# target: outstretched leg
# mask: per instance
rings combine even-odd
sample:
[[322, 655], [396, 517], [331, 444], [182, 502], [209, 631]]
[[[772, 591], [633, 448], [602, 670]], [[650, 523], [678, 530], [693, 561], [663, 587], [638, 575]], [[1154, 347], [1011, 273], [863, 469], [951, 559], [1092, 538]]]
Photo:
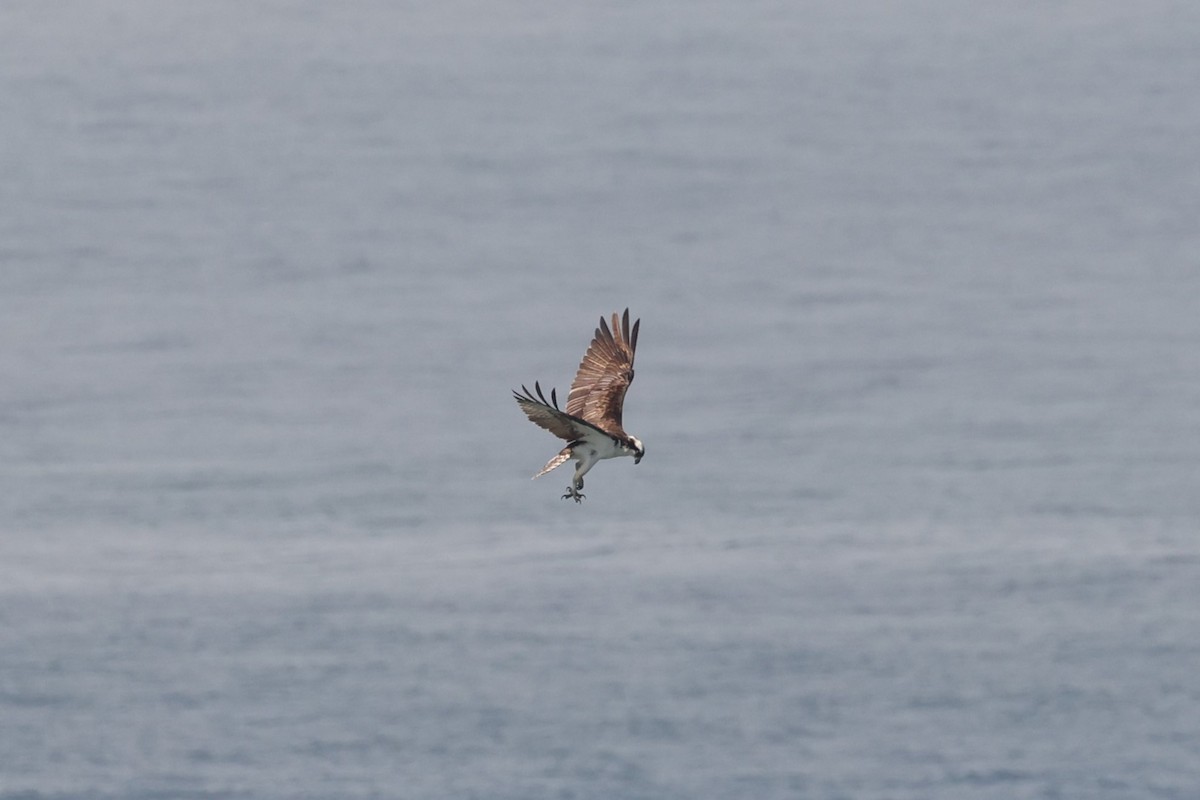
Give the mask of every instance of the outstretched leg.
[[580, 492], [584, 485], [583, 477], [597, 461], [595, 449], [580, 450], [577, 446], [574, 455], [578, 460], [574, 477], [573, 484], [567, 487], [566, 492], [561, 499], [572, 498], [578, 503], [585, 497]]

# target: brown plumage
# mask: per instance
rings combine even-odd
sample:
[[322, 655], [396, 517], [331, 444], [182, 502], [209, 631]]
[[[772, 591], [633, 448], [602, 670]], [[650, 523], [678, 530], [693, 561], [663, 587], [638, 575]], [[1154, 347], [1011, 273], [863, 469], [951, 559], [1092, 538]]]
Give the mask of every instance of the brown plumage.
[[628, 307], [620, 319], [613, 313], [611, 330], [602, 317], [589, 347], [581, 361], [568, 396], [566, 408], [567, 413], [584, 420], [615, 436], [624, 437], [625, 433], [622, 427], [622, 410], [625, 394], [634, 377], [634, 362], [640, 319], [635, 321], [631, 329]]

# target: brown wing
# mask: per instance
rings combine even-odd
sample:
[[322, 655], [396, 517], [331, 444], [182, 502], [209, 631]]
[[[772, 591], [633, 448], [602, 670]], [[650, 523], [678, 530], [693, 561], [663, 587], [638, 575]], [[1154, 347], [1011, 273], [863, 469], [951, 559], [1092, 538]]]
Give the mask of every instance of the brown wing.
[[586, 438], [597, 431], [597, 427], [558, 409], [555, 389], [551, 393], [551, 401], [547, 401], [538, 383], [535, 383], [536, 397], [523, 385], [523, 393], [514, 391], [514, 396], [523, 411], [531, 421], [549, 431], [558, 437], [569, 442], [575, 442]]
[[582, 419], [611, 434], [623, 436], [622, 410], [625, 394], [634, 376], [633, 366], [640, 320], [635, 321], [631, 330], [628, 308], [621, 319], [613, 313], [611, 330], [602, 317], [591, 343], [580, 364], [568, 397], [566, 409], [567, 413]]

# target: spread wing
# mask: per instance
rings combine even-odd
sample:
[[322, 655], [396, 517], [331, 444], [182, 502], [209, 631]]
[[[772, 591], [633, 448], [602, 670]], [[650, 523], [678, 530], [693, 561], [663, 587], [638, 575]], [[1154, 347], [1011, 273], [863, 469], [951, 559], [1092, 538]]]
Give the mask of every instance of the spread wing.
[[635, 321], [631, 330], [628, 308], [621, 319], [613, 313], [611, 330], [602, 317], [591, 343], [580, 364], [568, 397], [566, 408], [568, 414], [583, 420], [610, 434], [623, 436], [622, 409], [626, 392], [634, 376], [633, 366], [640, 320]]
[[577, 442], [588, 438], [598, 433], [607, 433], [591, 423], [558, 409], [556, 391], [552, 389], [550, 402], [546, 400], [539, 384], [535, 382], [536, 397], [523, 384], [521, 393], [514, 391], [514, 396], [522, 410], [532, 422], [549, 431], [558, 437], [569, 442]]

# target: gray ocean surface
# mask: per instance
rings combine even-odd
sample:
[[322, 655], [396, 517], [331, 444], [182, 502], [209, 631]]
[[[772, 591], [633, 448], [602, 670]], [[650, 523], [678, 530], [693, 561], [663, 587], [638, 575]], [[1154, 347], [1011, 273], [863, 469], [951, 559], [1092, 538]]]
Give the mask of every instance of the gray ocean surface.
[[[321, 798], [1095, 800], [1200, 797], [1200, 3], [1069, 2], [509, 2], [6, 0], [0, 17], [0, 800]], [[603, 461], [589, 475], [583, 505], [560, 500], [569, 471], [529, 481], [560, 443], [523, 419], [509, 390], [536, 380], [565, 392], [600, 315], [629, 307], [643, 325], [625, 427], [646, 442], [646, 459]]]

